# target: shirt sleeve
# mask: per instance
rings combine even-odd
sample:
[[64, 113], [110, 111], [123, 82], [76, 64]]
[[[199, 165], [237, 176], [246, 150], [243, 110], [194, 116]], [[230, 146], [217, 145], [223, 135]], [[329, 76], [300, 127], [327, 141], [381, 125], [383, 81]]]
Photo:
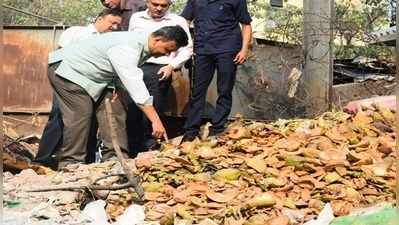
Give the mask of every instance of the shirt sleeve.
[[194, 18], [194, 1], [196, 0], [188, 0], [185, 7], [182, 12], [181, 15], [183, 17], [187, 20], [192, 21]]
[[143, 105], [152, 105], [153, 101], [153, 97], [149, 93], [147, 89], [143, 80], [143, 72], [138, 66], [140, 59], [142, 49], [135, 49], [131, 47], [123, 45], [113, 47], [108, 50], [107, 54], [114, 69], [116, 73], [120, 79], [122, 83], [136, 104]]
[[193, 43], [189, 29], [187, 22], [182, 18], [180, 17], [178, 24], [180, 26], [184, 29], [188, 37], [188, 45], [180, 48], [176, 51], [176, 57], [171, 61], [170, 65], [175, 69], [181, 68], [186, 61], [190, 59], [193, 53]]
[[62, 32], [62, 33], [59, 39], [58, 44], [59, 47], [63, 48], [72, 42], [73, 36], [72, 27], [70, 28], [69, 28]]
[[250, 24], [252, 20], [247, 7], [247, 1], [245, 0], [236, 0], [238, 1], [236, 7], [235, 12], [235, 16], [240, 23], [245, 24]]
[[135, 22], [134, 14], [130, 17], [128, 31], [133, 31], [135, 29], [134, 24], [135, 23], [134, 20]]

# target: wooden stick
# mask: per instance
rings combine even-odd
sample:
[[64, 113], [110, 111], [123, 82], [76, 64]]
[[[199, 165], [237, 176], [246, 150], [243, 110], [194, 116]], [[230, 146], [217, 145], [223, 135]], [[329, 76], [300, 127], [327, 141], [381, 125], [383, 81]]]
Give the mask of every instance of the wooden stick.
[[109, 185], [79, 185], [61, 186], [51, 187], [35, 189], [26, 190], [26, 192], [39, 192], [58, 191], [67, 191], [86, 190], [86, 189], [93, 190], [117, 190], [133, 187], [130, 183], [124, 183], [126, 184], [107, 186]]
[[106, 111], [106, 115], [110, 128], [112, 143], [114, 147], [118, 160], [121, 164], [123, 170], [127, 176], [129, 182], [134, 189], [135, 191], [138, 195], [140, 200], [143, 200], [144, 195], [144, 191], [140, 184], [139, 185], [140, 180], [138, 176], [135, 176], [132, 170], [128, 166], [120, 148], [120, 146], [118, 142], [116, 131], [116, 125], [113, 116], [112, 107], [109, 99], [108, 97], [105, 101]]

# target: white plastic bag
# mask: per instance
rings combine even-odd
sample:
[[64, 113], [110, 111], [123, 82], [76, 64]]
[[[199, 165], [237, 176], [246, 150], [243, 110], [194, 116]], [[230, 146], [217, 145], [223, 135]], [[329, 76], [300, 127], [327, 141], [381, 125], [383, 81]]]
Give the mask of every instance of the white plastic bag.
[[333, 221], [334, 217], [333, 211], [331, 206], [328, 202], [318, 216], [316, 220], [314, 220], [314, 219], [305, 223], [304, 225], [328, 225]]
[[91, 225], [143, 225], [144, 223], [145, 215], [144, 211], [144, 207], [139, 205], [132, 205], [128, 207], [122, 215], [118, 217], [116, 222], [111, 224], [107, 222], [108, 218], [105, 209], [106, 202], [102, 200], [97, 200], [86, 205], [82, 213], [90, 222], [86, 224]]

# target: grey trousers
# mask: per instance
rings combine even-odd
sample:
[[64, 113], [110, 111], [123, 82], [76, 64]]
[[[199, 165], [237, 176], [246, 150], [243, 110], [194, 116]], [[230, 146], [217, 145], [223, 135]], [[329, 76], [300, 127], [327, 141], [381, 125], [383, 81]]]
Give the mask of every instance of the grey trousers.
[[[101, 97], [96, 103], [81, 86], [80, 86], [59, 76], [55, 73], [58, 63], [49, 67], [48, 72], [48, 77], [51, 85], [54, 90], [56, 98], [59, 101], [62, 118], [64, 124], [62, 144], [60, 149], [56, 154], [58, 162], [58, 167], [61, 168], [71, 163], [85, 163], [88, 138], [90, 130], [91, 121], [93, 113], [96, 113], [101, 138], [106, 148], [103, 151], [103, 159], [107, 160], [115, 155], [112, 143], [110, 128], [106, 117], [105, 106], [105, 98], [112, 98], [112, 91], [106, 89]], [[126, 124], [126, 110], [118, 99], [111, 103], [113, 112], [117, 127], [116, 131], [119, 144], [126, 157], [128, 154]]]

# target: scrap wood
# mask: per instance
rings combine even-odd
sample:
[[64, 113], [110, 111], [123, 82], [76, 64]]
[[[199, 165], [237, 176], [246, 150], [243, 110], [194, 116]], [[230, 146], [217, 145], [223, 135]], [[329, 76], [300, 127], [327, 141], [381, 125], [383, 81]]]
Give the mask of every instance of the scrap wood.
[[36, 171], [40, 169], [40, 166], [34, 165], [31, 164], [32, 161], [34, 157], [33, 151], [26, 145], [17, 141], [5, 134], [4, 137], [3, 155], [2, 157], [4, 168], [12, 170], [19, 171], [30, 168], [35, 170]]

